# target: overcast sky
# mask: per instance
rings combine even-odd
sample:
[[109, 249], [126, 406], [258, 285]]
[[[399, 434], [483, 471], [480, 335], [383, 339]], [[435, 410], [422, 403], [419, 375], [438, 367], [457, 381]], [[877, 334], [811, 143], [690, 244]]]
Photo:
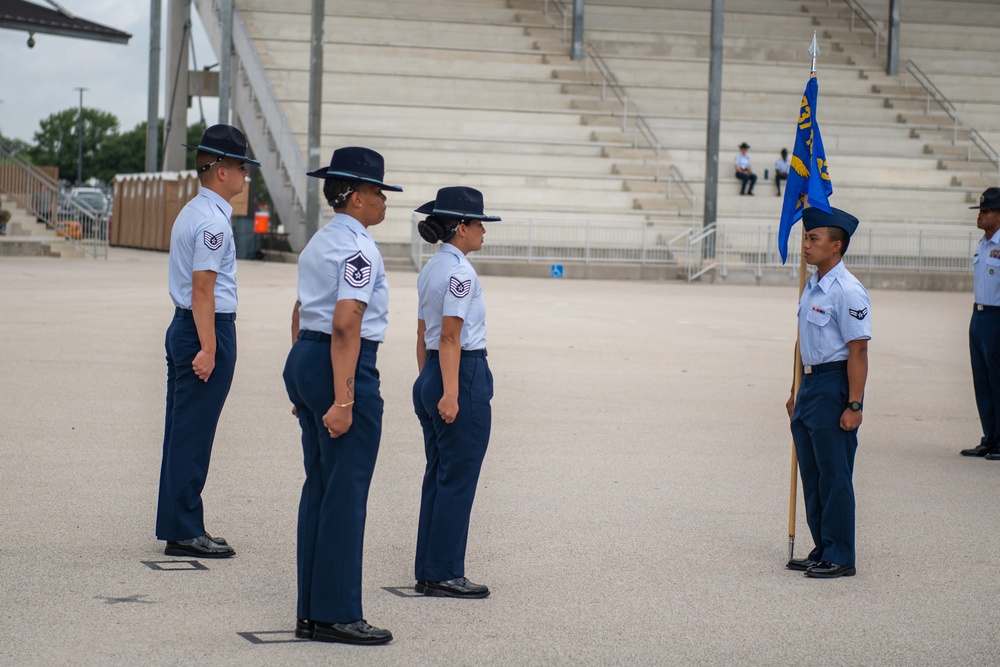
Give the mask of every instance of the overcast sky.
[[[31, 142], [41, 120], [52, 113], [79, 105], [79, 92], [73, 88], [84, 87], [84, 106], [110, 112], [118, 117], [121, 130], [129, 130], [146, 119], [148, 94], [149, 38], [149, 2], [145, 0], [59, 0], [59, 4], [77, 16], [133, 34], [128, 46], [35, 33], [36, 46], [31, 50], [27, 46], [28, 33], [0, 28], [0, 133]], [[196, 10], [192, 7], [193, 34], [198, 68], [215, 63], [217, 59], [206, 37]], [[204, 98], [203, 103], [206, 120], [211, 124], [218, 122], [218, 108], [216, 98]], [[166, 47], [163, 43], [161, 53], [159, 116], [163, 117]], [[200, 119], [196, 97], [189, 112], [189, 123]], [[165, 40], [167, 2], [163, 0], [161, 35]], [[51, 6], [41, 0], [33, 0], [37, 5]]]

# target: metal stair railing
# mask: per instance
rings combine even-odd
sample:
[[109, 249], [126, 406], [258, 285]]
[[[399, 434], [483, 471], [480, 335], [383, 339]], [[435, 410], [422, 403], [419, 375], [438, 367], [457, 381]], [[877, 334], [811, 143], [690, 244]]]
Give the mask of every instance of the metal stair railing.
[[[953, 138], [952, 145], [957, 145], [959, 118], [959, 113], [956, 107], [919, 67], [913, 60], [907, 60], [904, 72], [904, 91], [909, 91], [909, 78], [911, 74], [915, 81], [921, 85], [926, 92], [926, 114], [930, 114], [930, 105], [932, 100], [938, 104], [953, 120]], [[975, 128], [968, 128], [967, 160], [972, 161], [972, 146], [977, 147], [989, 161], [997, 166], [998, 172], [998, 185], [1000, 185], [1000, 155]]]
[[[260, 171], [268, 185], [268, 189], [277, 212], [289, 233], [289, 239], [295, 249], [301, 249], [305, 243], [305, 231], [306, 189], [305, 184], [306, 160], [255, 46], [248, 27], [238, 7], [234, 6], [232, 25], [234, 81], [232, 107], [239, 117], [243, 130], [261, 162]], [[194, 0], [209, 38], [217, 51], [220, 40], [220, 9], [218, 0]]]
[[[601, 100], [606, 101], [609, 87], [622, 106], [622, 133], [628, 134], [629, 109], [630, 105], [627, 93], [595, 46], [590, 42], [584, 44], [584, 68], [589, 84], [591, 63], [601, 76]], [[661, 144], [654, 132], [633, 101], [631, 105], [632, 109], [632, 148], [640, 148], [640, 136], [644, 147], [653, 151], [655, 156], [655, 169], [654, 180], [658, 183], [661, 179]], [[680, 190], [692, 206], [692, 218], [695, 213], [696, 197], [693, 189], [676, 166], [672, 165], [668, 171], [668, 183], [677, 183]], [[567, 40], [567, 24], [570, 11], [565, 0], [543, 0], [543, 11], [545, 16], [549, 17], [549, 3], [555, 6], [562, 18], [562, 42]], [[668, 186], [667, 199], [672, 198], [672, 187]]]
[[0, 145], [0, 191], [8, 195], [50, 230], [55, 232], [86, 254], [95, 258], [108, 256], [109, 218], [105, 211], [97, 211], [62, 190], [60, 183], [44, 172], [16, 156], [4, 146]]
[[843, 0], [852, 11], [850, 19], [850, 32], [854, 33], [855, 21], [856, 17], [860, 18], [862, 22], [872, 31], [875, 37], [875, 46], [874, 53], [876, 60], [879, 56], [880, 36], [880, 25], [860, 3], [855, 0]]

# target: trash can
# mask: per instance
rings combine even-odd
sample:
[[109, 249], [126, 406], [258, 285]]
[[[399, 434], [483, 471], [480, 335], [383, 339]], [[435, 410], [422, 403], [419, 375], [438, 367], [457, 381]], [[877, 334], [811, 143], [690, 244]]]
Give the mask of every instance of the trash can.
[[258, 259], [261, 248], [260, 236], [254, 233], [254, 218], [247, 216], [234, 216], [232, 219], [236, 249], [236, 255], [237, 259]]

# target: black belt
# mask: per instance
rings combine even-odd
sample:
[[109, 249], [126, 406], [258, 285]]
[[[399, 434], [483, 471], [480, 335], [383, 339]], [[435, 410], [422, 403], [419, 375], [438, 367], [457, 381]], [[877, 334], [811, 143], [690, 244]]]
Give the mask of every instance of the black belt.
[[[471, 350], [461, 350], [461, 357], [471, 357], [484, 358], [488, 356], [487, 350], [484, 347], [483, 349]], [[439, 357], [439, 350], [427, 350], [427, 354], [428, 358], [435, 358]]]
[[[215, 321], [235, 321], [236, 317], [236, 312], [226, 313], [215, 312]], [[192, 310], [176, 307], [175, 310], [175, 317], [186, 319], [193, 319], [193, 312]]]
[[[330, 334], [308, 330], [300, 330], [298, 336], [298, 340], [309, 340], [323, 342], [329, 342], [333, 339]], [[361, 347], [374, 350], [378, 350], [379, 342], [366, 339], [361, 339]]]
[[807, 375], [812, 374], [828, 372], [839, 370], [847, 370], [847, 360], [840, 360], [842, 361], [837, 361], [813, 365], [803, 365], [803, 373]]
[[974, 311], [983, 312], [983, 311], [1000, 312], [1000, 306], [994, 306], [975, 303], [974, 306]]

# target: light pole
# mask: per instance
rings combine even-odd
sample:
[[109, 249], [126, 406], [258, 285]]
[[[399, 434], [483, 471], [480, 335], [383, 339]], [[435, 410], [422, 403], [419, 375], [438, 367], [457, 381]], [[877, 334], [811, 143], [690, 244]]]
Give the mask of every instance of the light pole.
[[79, 136], [78, 149], [78, 164], [77, 185], [82, 185], [82, 172], [83, 150], [83, 132], [84, 128], [83, 109], [83, 93], [89, 89], [82, 87], [77, 87], [73, 89], [79, 91], [79, 127], [78, 132]]

